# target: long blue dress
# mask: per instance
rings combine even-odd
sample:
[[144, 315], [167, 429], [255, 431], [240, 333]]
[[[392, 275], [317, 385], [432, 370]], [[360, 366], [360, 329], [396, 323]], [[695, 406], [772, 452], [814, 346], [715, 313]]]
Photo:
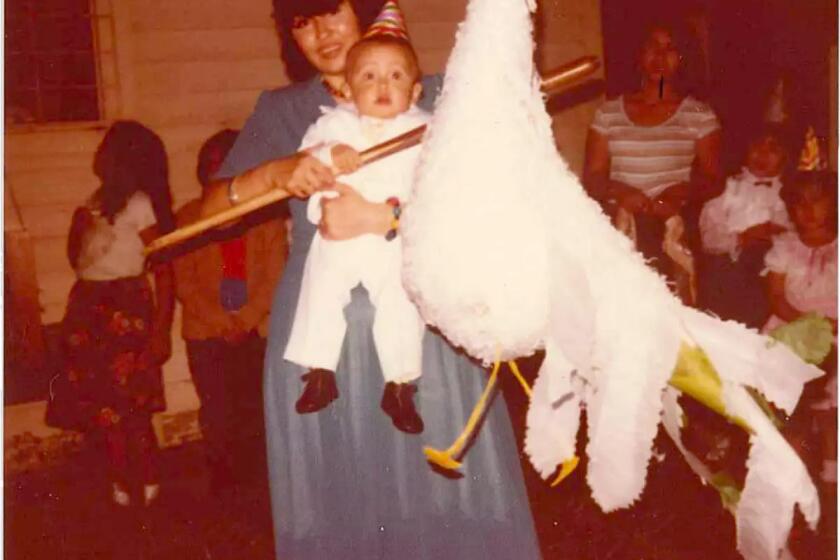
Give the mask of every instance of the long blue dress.
[[[411, 436], [396, 430], [379, 406], [384, 383], [371, 334], [373, 308], [364, 289], [357, 286], [345, 311], [348, 328], [336, 377], [340, 396], [326, 409], [316, 414], [298, 415], [293, 406], [302, 389], [302, 368], [283, 359], [296, 305], [307, 251], [315, 229], [306, 219], [305, 200], [290, 201], [293, 224], [290, 256], [274, 297], [264, 378], [264, 391], [269, 470], [277, 559], [508, 559], [525, 560], [540, 557], [512, 428], [501, 394], [496, 399], [465, 461], [460, 479], [435, 472], [425, 460], [421, 446], [447, 447], [461, 430], [487, 379], [486, 373], [446, 343], [440, 336], [427, 329], [423, 346], [423, 372], [415, 399], [426, 426], [423, 434]], [[268, 160], [295, 152], [308, 125], [318, 118], [321, 106], [335, 105], [318, 79], [263, 93], [218, 176], [231, 177]], [[426, 78], [423, 106], [430, 108], [441, 81], [436, 78]]]

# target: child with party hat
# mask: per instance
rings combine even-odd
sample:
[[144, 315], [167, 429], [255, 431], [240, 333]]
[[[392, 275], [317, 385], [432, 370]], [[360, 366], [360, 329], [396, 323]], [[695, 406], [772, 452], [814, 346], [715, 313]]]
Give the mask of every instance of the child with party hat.
[[[398, 228], [402, 205], [410, 194], [414, 170], [420, 150], [415, 147], [361, 168], [360, 151], [427, 123], [431, 116], [415, 105], [422, 91], [418, 59], [409, 40], [403, 16], [396, 2], [388, 0], [365, 35], [347, 54], [344, 88], [332, 93], [344, 102], [333, 108], [322, 108], [323, 115], [306, 131], [300, 148], [344, 177], [340, 180], [351, 186], [368, 201], [389, 204], [392, 210], [390, 229], [384, 237], [369, 235], [342, 241], [327, 240], [317, 232], [309, 249], [299, 298], [285, 358], [310, 369], [303, 377], [307, 383], [296, 405], [297, 412], [302, 414], [320, 411], [338, 397], [335, 375], [346, 330], [343, 308], [350, 302], [352, 290], [360, 284], [367, 290], [375, 311], [372, 333], [385, 383], [381, 406], [399, 430], [413, 434], [423, 432], [423, 422], [414, 405], [415, 383], [421, 374], [424, 323], [403, 289], [401, 278], [402, 251]], [[312, 196], [308, 203], [308, 219], [316, 224], [320, 223], [322, 203], [338, 193], [326, 191]]]

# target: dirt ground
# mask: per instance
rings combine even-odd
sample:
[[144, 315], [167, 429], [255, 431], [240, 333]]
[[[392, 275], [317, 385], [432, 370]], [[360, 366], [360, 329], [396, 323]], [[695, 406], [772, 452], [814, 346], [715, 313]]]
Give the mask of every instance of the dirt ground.
[[[151, 507], [120, 508], [110, 503], [104, 475], [94, 449], [85, 449], [66, 464], [54, 468], [8, 477], [4, 489], [5, 558], [10, 560], [167, 559], [187, 560], [274, 559], [268, 494], [263, 467], [257, 466], [244, 482], [217, 496], [210, 493], [201, 442], [164, 451], [162, 455], [162, 495]], [[736, 560], [734, 521], [722, 507], [716, 490], [702, 486], [666, 438], [658, 438], [657, 445], [665, 460], [652, 463], [644, 496], [633, 508], [604, 515], [592, 500], [585, 482], [585, 463], [556, 489], [549, 488], [523, 459], [523, 467], [544, 559], [614, 560], [705, 559]], [[836, 559], [836, 494], [826, 499], [823, 522], [817, 535], [805, 530], [800, 519], [795, 526], [791, 548], [796, 558], [812, 560]], [[519, 389], [508, 380], [504, 388], [515, 427], [520, 430], [524, 423], [524, 400]], [[525, 369], [533, 372], [535, 364], [526, 362]]]

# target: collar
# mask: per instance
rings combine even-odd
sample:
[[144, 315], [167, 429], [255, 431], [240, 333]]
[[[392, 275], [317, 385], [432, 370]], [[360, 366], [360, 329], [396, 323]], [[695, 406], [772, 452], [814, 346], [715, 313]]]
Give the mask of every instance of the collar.
[[780, 189], [782, 185], [781, 180], [781, 176], [779, 175], [771, 177], [756, 177], [745, 165], [742, 169], [742, 179], [748, 182], [749, 184], [759, 186], [768, 187], [774, 190]]

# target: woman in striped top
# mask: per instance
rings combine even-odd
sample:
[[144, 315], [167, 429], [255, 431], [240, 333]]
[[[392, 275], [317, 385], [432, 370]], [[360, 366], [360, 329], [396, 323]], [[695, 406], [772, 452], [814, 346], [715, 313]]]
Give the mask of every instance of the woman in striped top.
[[687, 202], [704, 200], [717, 194], [720, 129], [716, 116], [709, 106], [683, 92], [678, 79], [682, 55], [674, 29], [658, 24], [649, 29], [640, 52], [638, 63], [642, 76], [641, 89], [605, 102], [596, 113], [587, 139], [584, 181], [590, 194], [605, 206], [618, 227], [633, 238], [637, 247], [661, 273], [676, 281], [681, 297], [689, 303], [693, 300], [690, 287], [693, 264], [690, 253], [681, 239], [685, 226], [681, 214]]

